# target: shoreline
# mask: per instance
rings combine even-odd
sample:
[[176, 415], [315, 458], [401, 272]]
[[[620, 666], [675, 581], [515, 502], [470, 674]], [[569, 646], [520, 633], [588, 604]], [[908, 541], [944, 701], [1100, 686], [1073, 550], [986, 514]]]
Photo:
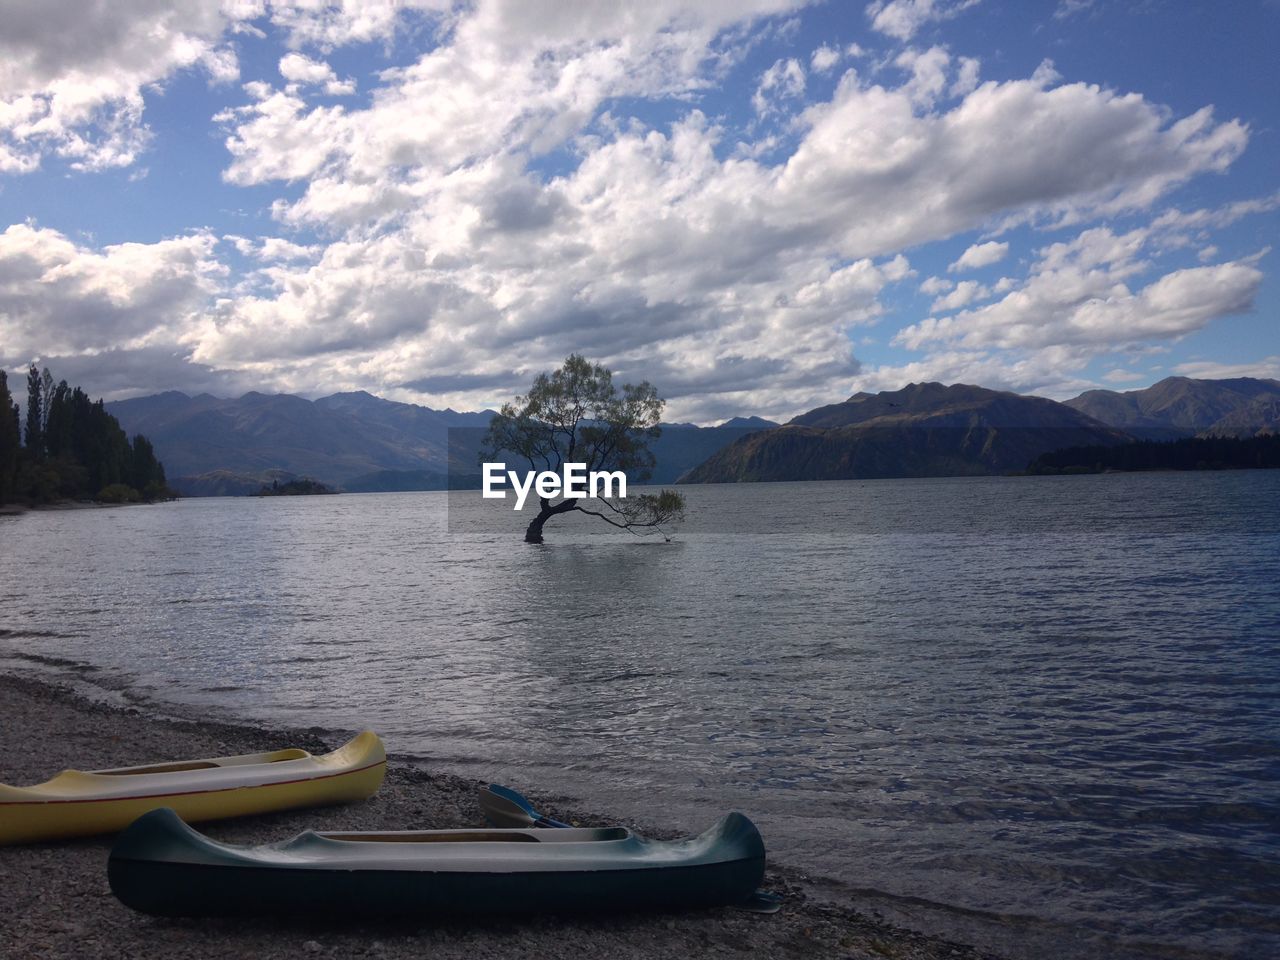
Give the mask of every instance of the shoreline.
[[[994, 960], [995, 955], [966, 945], [910, 931], [827, 901], [801, 872], [770, 863], [763, 887], [783, 896], [782, 911], [764, 916], [728, 908], [684, 912], [538, 915], [521, 918], [336, 922], [328, 919], [163, 920], [134, 913], [114, 899], [107, 885], [104, 864], [113, 838], [107, 836], [0, 848], [0, 897], [9, 915], [0, 927], [0, 955], [53, 958], [113, 954], [137, 957], [348, 956], [470, 958], [481, 956], [567, 956], [577, 954], [636, 958], [719, 955], [976, 960]], [[277, 730], [232, 723], [152, 716], [141, 710], [94, 701], [48, 680], [0, 671], [0, 705], [10, 730], [24, 731], [25, 737], [0, 739], [0, 782], [30, 786], [69, 768], [89, 769], [298, 746], [316, 752], [332, 749], [344, 735], [314, 727]], [[383, 788], [371, 800], [347, 806], [298, 810], [201, 824], [198, 829], [219, 840], [235, 843], [274, 843], [313, 827], [338, 830], [459, 828], [483, 823], [475, 794], [481, 782], [392, 758]], [[536, 794], [530, 798], [548, 814], [583, 826], [617, 822], [577, 808], [573, 801]]]

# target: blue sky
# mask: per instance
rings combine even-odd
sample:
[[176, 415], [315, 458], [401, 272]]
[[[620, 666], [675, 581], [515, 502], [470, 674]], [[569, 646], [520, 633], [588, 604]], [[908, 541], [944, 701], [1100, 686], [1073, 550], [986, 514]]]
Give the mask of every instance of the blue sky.
[[912, 381], [968, 382], [1065, 399], [1093, 386], [1133, 390], [1170, 375], [1280, 377], [1275, 239], [1280, 233], [1279, 3], [937, 0], [590, 3], [191, 3], [7, 3], [0, 45], [0, 365], [16, 374], [33, 360], [109, 399], [173, 389], [229, 395], [252, 389], [319, 395], [352, 388], [433, 406], [494, 407], [574, 350], [660, 388], [672, 419], [712, 422], [739, 413], [783, 418], [861, 390], [894, 389]]

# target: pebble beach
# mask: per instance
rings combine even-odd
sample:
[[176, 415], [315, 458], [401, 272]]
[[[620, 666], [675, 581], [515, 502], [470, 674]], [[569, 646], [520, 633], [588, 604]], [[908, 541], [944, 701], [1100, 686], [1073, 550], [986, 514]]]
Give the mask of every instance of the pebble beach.
[[[589, 957], [636, 958], [726, 956], [999, 960], [971, 947], [907, 931], [832, 902], [802, 872], [771, 863], [763, 886], [784, 898], [780, 913], [761, 915], [730, 908], [659, 914], [543, 915], [511, 919], [363, 921], [332, 916], [279, 919], [159, 919], [135, 913], [116, 901], [108, 887], [105, 869], [110, 836], [0, 848], [0, 958], [424, 957], [448, 958], [515, 957]], [[277, 730], [149, 716], [138, 710], [94, 702], [43, 679], [0, 675], [0, 709], [6, 719], [0, 745], [0, 782], [19, 786], [42, 782], [65, 768], [100, 769], [155, 761], [246, 753], [292, 745], [323, 753], [343, 741], [344, 733], [317, 729]], [[307, 829], [358, 830], [429, 829], [475, 826], [483, 822], [476, 798], [479, 782], [399, 763], [392, 756], [383, 788], [369, 802], [202, 824], [200, 829], [217, 840], [242, 844], [277, 842]], [[615, 822], [557, 796], [530, 796], [542, 811], [576, 824], [595, 825]]]

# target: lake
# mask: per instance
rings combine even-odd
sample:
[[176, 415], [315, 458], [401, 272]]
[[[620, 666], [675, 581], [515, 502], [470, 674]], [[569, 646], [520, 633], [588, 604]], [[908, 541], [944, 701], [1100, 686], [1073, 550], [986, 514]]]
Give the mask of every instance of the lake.
[[1280, 470], [1219, 473], [948, 479], [684, 487], [690, 518], [670, 542], [636, 539], [583, 516], [552, 519], [544, 547], [520, 542], [527, 516], [472, 492], [191, 500], [149, 507], [43, 512], [0, 518], [0, 658], [8, 668], [53, 671], [127, 700], [220, 718], [380, 731], [392, 752], [467, 775], [567, 795], [651, 829], [698, 831], [734, 807], [758, 822], [774, 860], [826, 881], [828, 895], [915, 927], [989, 945], [1015, 957], [1280, 956]]

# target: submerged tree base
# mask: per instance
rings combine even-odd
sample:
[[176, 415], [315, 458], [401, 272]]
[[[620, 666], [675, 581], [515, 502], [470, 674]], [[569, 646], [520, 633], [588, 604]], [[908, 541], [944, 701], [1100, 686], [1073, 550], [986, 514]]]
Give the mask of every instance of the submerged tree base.
[[541, 500], [541, 510], [530, 522], [526, 530], [524, 539], [526, 543], [540, 544], [544, 542], [543, 535], [543, 528], [547, 520], [556, 515], [578, 509], [576, 500], [564, 500], [557, 504], [551, 505], [545, 500]]

